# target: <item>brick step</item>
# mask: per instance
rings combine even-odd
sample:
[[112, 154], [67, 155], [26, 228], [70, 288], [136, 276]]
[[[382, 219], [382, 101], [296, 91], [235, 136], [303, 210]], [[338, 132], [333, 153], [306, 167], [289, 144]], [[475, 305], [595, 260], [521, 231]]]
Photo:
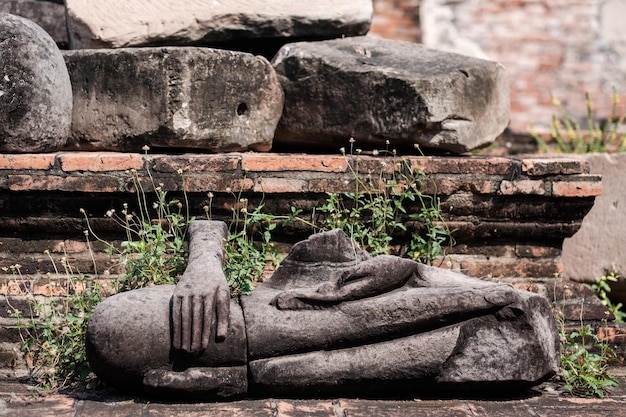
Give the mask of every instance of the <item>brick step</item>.
[[[80, 272], [91, 273], [94, 265], [82, 233], [88, 228], [80, 208], [87, 212], [91, 228], [107, 240], [120, 242], [125, 236], [118, 224], [103, 215], [112, 208], [120, 212], [124, 203], [136, 206], [135, 176], [147, 192], [157, 185], [184, 202], [181, 190], [185, 189], [191, 215], [203, 218], [209, 205], [212, 219], [230, 220], [240, 198], [247, 198], [249, 211], [261, 203], [268, 214], [287, 215], [295, 206], [308, 220], [331, 193], [355, 192], [357, 179], [373, 186], [392, 178], [407, 182], [411, 171], [419, 171], [420, 191], [440, 200], [442, 214], [456, 244], [448, 252], [449, 260], [460, 269], [477, 276], [540, 278], [552, 276], [559, 271], [559, 257], [563, 240], [575, 233], [601, 190], [600, 176], [589, 174], [586, 162], [576, 158], [447, 156], [398, 156], [247, 153], [173, 155], [103, 152], [62, 152], [48, 154], [0, 155], [0, 242], [0, 268], [20, 263], [24, 273], [53, 272], [51, 263], [43, 253], [47, 249], [57, 260], [65, 254], [78, 263]], [[409, 217], [420, 209], [419, 204], [405, 201], [407, 216], [400, 219], [407, 225], [408, 233], [398, 233], [395, 242], [400, 251], [412, 232], [423, 232], [423, 225]], [[287, 229], [278, 228], [274, 236], [277, 243], [291, 244], [306, 237], [313, 230], [297, 222]], [[102, 244], [92, 242], [100, 270], [112, 267]]]

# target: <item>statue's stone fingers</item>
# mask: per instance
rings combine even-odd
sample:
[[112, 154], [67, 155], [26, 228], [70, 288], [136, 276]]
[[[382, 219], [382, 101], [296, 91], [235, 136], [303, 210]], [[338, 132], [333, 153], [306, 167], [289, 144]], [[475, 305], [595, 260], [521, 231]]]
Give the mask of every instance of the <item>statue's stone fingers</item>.
[[230, 313], [230, 294], [228, 290], [224, 289], [217, 292], [216, 297], [216, 310], [217, 320], [216, 331], [216, 335], [215, 342], [223, 342], [226, 338], [228, 332]]
[[192, 319], [191, 302], [191, 297], [187, 296], [182, 296], [181, 313], [181, 325], [182, 331], [181, 340], [181, 349], [185, 351], [189, 352], [191, 348], [191, 323]]
[[182, 296], [178, 296], [174, 295], [172, 301], [171, 313], [172, 317], [172, 345], [174, 349], [180, 350], [182, 347], [182, 316], [181, 312], [182, 304]]
[[192, 309], [191, 339], [190, 346], [190, 352], [199, 352], [201, 348], [202, 343], [202, 338], [204, 323], [204, 306], [206, 297], [200, 296], [193, 296], [191, 309]]
[[216, 326], [217, 321], [216, 312], [216, 298], [214, 293], [210, 295], [205, 297], [204, 312], [204, 318], [202, 338], [202, 344], [205, 345], [205, 338], [206, 340], [206, 346], [215, 338]]

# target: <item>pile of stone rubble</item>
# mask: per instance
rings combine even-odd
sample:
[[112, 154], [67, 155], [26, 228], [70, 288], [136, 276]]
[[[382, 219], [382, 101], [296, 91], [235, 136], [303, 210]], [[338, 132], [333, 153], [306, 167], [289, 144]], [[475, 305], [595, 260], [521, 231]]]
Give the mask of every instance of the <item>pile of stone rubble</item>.
[[[211, 152], [284, 150], [293, 151], [337, 152], [354, 138], [362, 150], [389, 149], [414, 153], [416, 145], [427, 151], [462, 153], [490, 143], [505, 129], [509, 120], [508, 83], [504, 68], [497, 63], [428, 49], [421, 45], [366, 36], [372, 16], [372, 0], [318, 0], [314, 2], [233, 0], [229, 1], [198, 0], [182, 3], [172, 0], [108, 0], [104, 2], [68, 0], [63, 4], [21, 0], [0, 3], [0, 10], [29, 17], [33, 21], [11, 14], [0, 14], [0, 131], [0, 152], [46, 152], [62, 150], [103, 150], [138, 151], [147, 145], [154, 149]], [[44, 17], [53, 8], [67, 20], [67, 39], [55, 39], [34, 22], [53, 27]], [[57, 45], [69, 44], [74, 50], [61, 51]]]

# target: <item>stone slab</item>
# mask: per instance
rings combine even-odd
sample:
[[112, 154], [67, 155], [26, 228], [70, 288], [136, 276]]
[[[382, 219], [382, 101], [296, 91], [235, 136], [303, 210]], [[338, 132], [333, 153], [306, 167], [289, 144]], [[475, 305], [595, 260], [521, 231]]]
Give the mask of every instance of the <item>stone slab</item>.
[[[553, 383], [546, 384], [541, 390], [531, 391], [521, 398], [493, 398], [492, 393], [486, 392], [479, 398], [436, 399], [430, 398], [362, 399], [358, 398], [313, 400], [285, 399], [250, 399], [225, 403], [221, 402], [179, 403], [155, 402], [145, 403], [141, 400], [124, 398], [110, 392], [89, 391], [73, 392], [68, 394], [33, 397], [22, 383], [0, 383], [0, 414], [16, 417], [25, 417], [50, 415], [61, 416], [91, 415], [117, 417], [136, 415], [192, 417], [200, 415], [250, 417], [274, 415], [279, 416], [319, 416], [336, 417], [343, 416], [360, 417], [381, 416], [398, 417], [413, 416], [436, 417], [503, 417], [531, 416], [575, 417], [579, 416], [592, 417], [619, 416], [623, 414], [623, 405], [626, 398], [626, 379], [618, 377], [622, 384], [603, 399], [573, 397], [555, 391]], [[82, 399], [78, 401], [72, 398], [77, 395]]]
[[162, 0], [157, 2], [148, 0], [112, 0], [104, 2], [95, 2], [88, 0], [66, 0], [72, 48], [115, 48], [133, 46], [176, 45], [211, 45], [236, 39], [280, 38], [323, 39], [366, 34], [369, 29], [373, 8], [371, 0], [319, 0], [312, 2], [295, 2], [291, 0], [274, 0], [270, 2], [257, 0], [235, 0], [227, 1], [195, 0], [186, 2], [182, 8], [177, 0]]
[[203, 150], [211, 152], [240, 151], [247, 150], [266, 151], [271, 147], [273, 135], [282, 111], [283, 94], [273, 69], [266, 59], [245, 53], [205, 48], [168, 47], [164, 48], [136, 48], [130, 49], [66, 51], [65, 56], [74, 91], [74, 110], [69, 148], [88, 150], [141, 150], [143, 146]]
[[[415, 151], [414, 145], [440, 150], [461, 153], [489, 144], [505, 129], [509, 120], [509, 86], [504, 68], [499, 63], [428, 49], [418, 44], [367, 37], [356, 37], [320, 42], [299, 42], [283, 46], [273, 60], [285, 93], [285, 109], [275, 137], [275, 143], [289, 149], [306, 147], [337, 151], [341, 146], [348, 152], [357, 148], [393, 149]], [[355, 138], [356, 144], [349, 143], [349, 138]]]
[[580, 282], [594, 283], [596, 278], [600, 277], [608, 272], [616, 271], [626, 275], [626, 259], [623, 248], [626, 247], [626, 219], [624, 215], [624, 207], [626, 207], [626, 183], [623, 178], [626, 170], [626, 153], [620, 154], [596, 154], [585, 156], [589, 164], [591, 173], [602, 174], [602, 194], [596, 197], [594, 205], [584, 219], [580, 228], [576, 234], [563, 242], [563, 250], [561, 260], [563, 264], [563, 277]]

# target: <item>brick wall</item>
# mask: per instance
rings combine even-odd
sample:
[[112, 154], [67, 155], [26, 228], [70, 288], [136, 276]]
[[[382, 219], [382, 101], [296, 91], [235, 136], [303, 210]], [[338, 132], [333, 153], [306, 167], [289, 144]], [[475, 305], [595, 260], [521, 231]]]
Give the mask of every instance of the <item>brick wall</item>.
[[[146, 156], [129, 153], [107, 153], [68, 152], [53, 154], [25, 155], [0, 155], [0, 268], [20, 263], [23, 274], [45, 274], [54, 271], [44, 251], [48, 250], [57, 258], [68, 254], [84, 273], [93, 272], [93, 263], [82, 236], [87, 227], [80, 209], [89, 214], [91, 226], [99, 233], [115, 241], [125, 236], [112, 220], [103, 216], [109, 208], [120, 211], [124, 202], [131, 204], [136, 200], [130, 169], [145, 177], [148, 167], [155, 181], [171, 192], [180, 194], [182, 182], [176, 171], [182, 170], [193, 216], [204, 216], [203, 207], [209, 203], [207, 193], [213, 193], [212, 207], [214, 218], [229, 220], [235, 199], [233, 193], [243, 193], [253, 205], [263, 200], [268, 212], [278, 215], [288, 213], [292, 205], [308, 214], [324, 201], [328, 192], [353, 192], [355, 179], [348, 165], [356, 165], [356, 157], [278, 154], [163, 155]], [[454, 233], [456, 244], [450, 251], [447, 265], [476, 277], [515, 278], [549, 278], [559, 271], [558, 257], [563, 239], [574, 234], [601, 189], [598, 176], [588, 174], [586, 164], [578, 159], [431, 157], [415, 157], [402, 158], [403, 165], [420, 169], [427, 175], [422, 184], [423, 192], [440, 198], [445, 219]], [[358, 159], [361, 175], [389, 175], [397, 169], [398, 160], [361, 155]], [[291, 230], [277, 237], [278, 241], [290, 241], [306, 238], [310, 230]], [[106, 254], [98, 253], [96, 261], [102, 263], [100, 270], [109, 269], [115, 262]], [[409, 229], [420, 230], [421, 225], [406, 218]]]
[[555, 110], [551, 103], [551, 93], [558, 97], [567, 110], [582, 119], [585, 115], [584, 92], [590, 92], [599, 119], [610, 115], [610, 96], [614, 86], [621, 97], [618, 113], [626, 113], [626, 33], [622, 27], [626, 14], [626, 0], [460, 0], [452, 2], [437, 0], [426, 0], [407, 2], [392, 0], [376, 0], [374, 22], [371, 33], [389, 38], [418, 41], [417, 37], [410, 39], [406, 36], [412, 23], [409, 18], [419, 10], [421, 40], [429, 46], [499, 61], [506, 67], [510, 78], [512, 115], [510, 127], [517, 132], [527, 132], [532, 125], [538, 128], [547, 126]]
[[419, 10], [420, 0], [373, 0], [374, 12], [370, 32], [384, 38], [413, 42], [421, 42], [421, 32]]

